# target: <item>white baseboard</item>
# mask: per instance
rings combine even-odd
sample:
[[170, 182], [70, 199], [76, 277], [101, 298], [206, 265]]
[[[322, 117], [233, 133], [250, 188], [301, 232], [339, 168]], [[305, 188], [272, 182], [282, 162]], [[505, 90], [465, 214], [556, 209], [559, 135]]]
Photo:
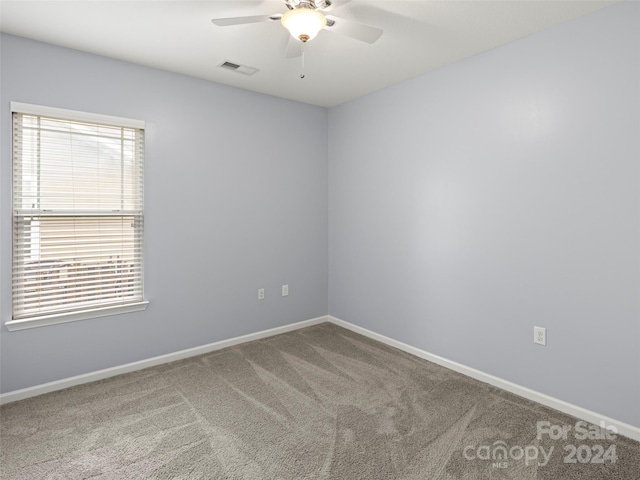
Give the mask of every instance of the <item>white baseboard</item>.
[[595, 425], [601, 425], [601, 421], [607, 426], [614, 426], [619, 434], [640, 442], [640, 428], [611, 418], [533, 390], [467, 366], [458, 363], [382, 335], [332, 316], [329, 316], [327, 321], [416, 356], [502, 389], [588, 422]]
[[126, 373], [207, 353], [217, 350], [299, 329], [328, 321], [327, 315], [308, 320], [224, 340], [139, 361], [63, 379], [31, 387], [0, 394], [0, 405], [44, 394]]
[[323, 316], [316, 318], [200, 346], [123, 365], [93, 372], [6, 393], [0, 395], [0, 405], [83, 384], [142, 369], [195, 356], [247, 342], [261, 339], [325, 322], [330, 322], [408, 353], [536, 402], [596, 425], [604, 424], [614, 426], [619, 434], [640, 442], [640, 428], [611, 418], [555, 398], [447, 359], [350, 323], [332, 316]]

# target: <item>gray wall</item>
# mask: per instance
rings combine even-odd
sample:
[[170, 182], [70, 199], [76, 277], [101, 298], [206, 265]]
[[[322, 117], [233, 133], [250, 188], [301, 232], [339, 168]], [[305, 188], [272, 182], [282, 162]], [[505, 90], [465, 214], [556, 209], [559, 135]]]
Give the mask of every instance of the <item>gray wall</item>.
[[[146, 311], [14, 332], [1, 328], [1, 390], [6, 392], [327, 314], [327, 110], [2, 34], [0, 110], [1, 126], [1, 311], [2, 323], [10, 318], [11, 222], [11, 139], [9, 101], [16, 101], [139, 119], [147, 121], [146, 149], [145, 288], [150, 305]], [[280, 285], [290, 284], [290, 296], [282, 298]], [[257, 288], [266, 288], [266, 300], [257, 301]]]
[[[458, 362], [640, 427], [640, 6], [638, 2], [626, 2], [329, 110], [329, 312], [337, 317]], [[548, 347], [537, 346], [532, 343], [534, 325], [547, 327]]]

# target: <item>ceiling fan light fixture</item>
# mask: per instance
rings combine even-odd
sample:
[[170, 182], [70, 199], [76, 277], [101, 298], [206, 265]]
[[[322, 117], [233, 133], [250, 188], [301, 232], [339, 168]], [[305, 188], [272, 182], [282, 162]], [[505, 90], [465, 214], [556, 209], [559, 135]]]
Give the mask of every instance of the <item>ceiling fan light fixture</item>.
[[314, 38], [326, 25], [326, 17], [320, 12], [311, 8], [306, 8], [302, 7], [287, 11], [283, 16], [281, 20], [282, 24], [290, 33], [294, 38], [304, 43]]

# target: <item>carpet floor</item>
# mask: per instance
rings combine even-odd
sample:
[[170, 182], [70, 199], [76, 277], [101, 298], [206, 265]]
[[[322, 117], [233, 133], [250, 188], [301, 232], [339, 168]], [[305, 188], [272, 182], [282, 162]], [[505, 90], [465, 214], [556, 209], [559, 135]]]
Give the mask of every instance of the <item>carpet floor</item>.
[[0, 410], [0, 479], [235, 479], [278, 480], [325, 479], [364, 480], [537, 479], [541, 480], [640, 479], [640, 444], [621, 436], [600, 438], [604, 432], [579, 420], [392, 348], [332, 324], [323, 324], [2, 406]]

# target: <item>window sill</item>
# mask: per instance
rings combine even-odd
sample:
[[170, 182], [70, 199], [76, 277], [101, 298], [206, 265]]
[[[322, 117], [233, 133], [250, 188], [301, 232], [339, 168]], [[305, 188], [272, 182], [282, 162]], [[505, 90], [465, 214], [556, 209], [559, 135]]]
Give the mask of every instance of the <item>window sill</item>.
[[137, 303], [86, 310], [75, 312], [44, 316], [20, 320], [12, 320], [4, 323], [8, 331], [15, 331], [63, 323], [78, 321], [87, 319], [146, 310], [149, 303], [148, 301], [137, 302]]

